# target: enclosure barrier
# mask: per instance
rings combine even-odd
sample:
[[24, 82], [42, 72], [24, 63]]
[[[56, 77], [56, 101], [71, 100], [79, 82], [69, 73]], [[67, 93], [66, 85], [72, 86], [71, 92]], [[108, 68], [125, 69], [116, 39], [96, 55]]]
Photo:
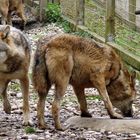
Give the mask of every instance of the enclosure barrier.
[[[36, 4], [38, 6], [39, 4], [39, 9], [36, 9], [40, 11], [36, 12], [35, 10], [36, 15], [37, 14], [39, 13], [39, 20], [42, 21], [46, 19], [47, 18], [45, 12], [46, 6], [47, 8], [47, 3], [56, 3], [60, 4], [60, 0], [25, 0], [25, 3], [30, 6], [34, 8]], [[34, 9], [33, 10], [34, 12]]]
[[140, 10], [140, 1], [138, 0], [39, 0], [26, 0], [28, 4], [33, 6], [33, 3], [38, 3], [39, 5], [39, 15], [40, 21], [42, 21], [46, 15], [44, 15], [47, 3], [51, 2], [56, 3], [60, 3], [61, 10], [63, 18], [70, 22], [71, 23], [79, 30], [83, 30], [91, 34], [94, 39], [100, 42], [106, 43], [116, 49], [126, 63], [134, 68], [135, 70], [140, 71], [140, 15], [136, 15], [135, 12]]
[[91, 34], [95, 40], [97, 40], [101, 42], [105, 42], [116, 49], [123, 59], [127, 64], [132, 66], [135, 70], [140, 71], [140, 16], [134, 14], [136, 10], [140, 10], [140, 1], [138, 0], [74, 0], [61, 0], [60, 2], [62, 14], [64, 18], [73, 24], [79, 29], [83, 30]]

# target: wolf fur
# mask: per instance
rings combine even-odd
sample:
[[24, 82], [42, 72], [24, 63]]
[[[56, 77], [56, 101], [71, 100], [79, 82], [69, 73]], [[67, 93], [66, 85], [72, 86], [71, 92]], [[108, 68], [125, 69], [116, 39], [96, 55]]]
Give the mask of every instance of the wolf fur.
[[23, 0], [0, 0], [0, 13], [2, 17], [2, 18], [1, 22], [4, 26], [5, 24], [12, 25], [11, 14], [14, 10], [18, 16], [22, 19], [22, 23], [23, 27], [25, 26], [26, 22], [26, 18], [24, 12], [24, 5]]
[[38, 42], [37, 48], [34, 59], [33, 74], [33, 80], [34, 86], [38, 93], [39, 98], [38, 102], [37, 109], [38, 124], [41, 129], [45, 129], [46, 127], [44, 119], [44, 114], [45, 100], [49, 90], [52, 84], [56, 85], [55, 86], [55, 95], [54, 100], [52, 104], [52, 114], [55, 124], [55, 128], [62, 131], [62, 127], [59, 118], [60, 102], [65, 93], [68, 84], [72, 85], [79, 102], [81, 111], [81, 117], [91, 117], [91, 115], [88, 111], [87, 104], [84, 92], [85, 88], [93, 87], [97, 89], [104, 102], [106, 108], [111, 119], [112, 118], [122, 118], [124, 117], [113, 110], [113, 105], [121, 110], [124, 116], [132, 116], [132, 103], [135, 98], [136, 94], [134, 86], [135, 85], [134, 81], [135, 75], [131, 76], [123, 66], [121, 59], [111, 47], [100, 45], [91, 40], [72, 35], [62, 34], [54, 37], [50, 36], [46, 36], [41, 38]]
[[29, 124], [29, 82], [28, 73], [30, 61], [30, 54], [31, 52], [29, 40], [27, 38], [21, 31], [11, 26], [4, 25], [0, 25], [0, 93], [2, 97], [4, 110], [6, 113], [10, 113], [11, 111], [11, 106], [9, 101], [7, 97], [7, 92], [6, 92], [8, 84], [11, 80], [15, 79], [19, 79], [20, 82], [23, 95], [23, 120], [25, 125]]

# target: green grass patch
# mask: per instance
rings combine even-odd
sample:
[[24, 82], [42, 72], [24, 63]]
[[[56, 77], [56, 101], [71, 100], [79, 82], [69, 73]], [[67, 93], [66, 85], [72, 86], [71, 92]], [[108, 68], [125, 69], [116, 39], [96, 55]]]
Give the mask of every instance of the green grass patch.
[[62, 17], [61, 19], [61, 13], [60, 6], [57, 4], [52, 3], [48, 3], [47, 6], [46, 11], [45, 9], [46, 13], [47, 21], [49, 23], [61, 21]]
[[97, 95], [93, 95], [91, 96], [86, 96], [86, 99], [89, 100], [97, 100], [95, 99], [101, 100], [101, 96]]
[[27, 134], [31, 134], [36, 132], [35, 128], [31, 127], [29, 127], [29, 126], [25, 128], [26, 135]]

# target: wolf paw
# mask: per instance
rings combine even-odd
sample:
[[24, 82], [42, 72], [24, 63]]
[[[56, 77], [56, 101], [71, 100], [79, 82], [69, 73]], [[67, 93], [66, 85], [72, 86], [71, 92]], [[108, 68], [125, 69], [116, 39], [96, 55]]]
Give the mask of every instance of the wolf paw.
[[33, 122], [30, 120], [28, 121], [23, 121], [22, 125], [23, 123], [23, 126], [33, 126]]
[[61, 127], [57, 127], [56, 130], [61, 131], [65, 131], [66, 129]]
[[46, 124], [42, 125], [38, 124], [38, 128], [42, 130], [43, 130], [47, 129], [47, 125]]
[[123, 119], [123, 116], [121, 114], [115, 113], [112, 115], [110, 115], [110, 118], [113, 119]]
[[82, 112], [81, 115], [81, 117], [87, 117], [91, 118], [93, 116], [88, 112]]
[[57, 124], [56, 126], [55, 124], [55, 129], [59, 131], [65, 131], [66, 129], [59, 124]]

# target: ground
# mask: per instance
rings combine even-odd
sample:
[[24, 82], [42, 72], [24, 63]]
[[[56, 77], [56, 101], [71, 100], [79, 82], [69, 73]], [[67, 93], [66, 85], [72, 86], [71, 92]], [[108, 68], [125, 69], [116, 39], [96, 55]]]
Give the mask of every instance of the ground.
[[[12, 108], [12, 112], [10, 115], [6, 114], [3, 110], [2, 103], [0, 100], [0, 140], [19, 140], [23, 139], [36, 140], [102, 140], [108, 140], [106, 139], [117, 140], [128, 139], [132, 140], [133, 139], [140, 139], [140, 135], [135, 133], [119, 133], [108, 131], [103, 130], [99, 131], [94, 131], [89, 128], [77, 128], [71, 127], [66, 130], [63, 132], [59, 131], [56, 131], [54, 128], [51, 111], [51, 103], [53, 99], [54, 90], [53, 86], [50, 91], [46, 101], [45, 112], [45, 120], [49, 128], [44, 131], [45, 130], [40, 130], [37, 128], [36, 107], [38, 97], [32, 85], [31, 80], [30, 83], [30, 106], [31, 118], [33, 122], [33, 126], [32, 127], [35, 131], [35, 132], [31, 134], [27, 133], [27, 129], [29, 129], [29, 128], [22, 126], [22, 96], [18, 81], [12, 81], [9, 86], [8, 91], [9, 100], [10, 100]], [[80, 115], [79, 106], [77, 100], [75, 96], [71, 87], [69, 86], [67, 89], [66, 94], [63, 100], [60, 114], [61, 118], [62, 124], [66, 125], [65, 121], [71, 117]], [[64, 32], [62, 28], [58, 27], [54, 24], [47, 25], [43, 25], [39, 23], [37, 23], [28, 28], [24, 31], [26, 35], [30, 38], [32, 47], [32, 57], [36, 47], [35, 43], [40, 36], [47, 34], [57, 33]], [[86, 89], [87, 100], [89, 108], [90, 113], [95, 117], [108, 117], [106, 110], [104, 106], [103, 102], [98, 95], [97, 91], [94, 89]], [[135, 113], [134, 117], [136, 118], [140, 118], [140, 85], [138, 79], [136, 82], [136, 86], [138, 95], [136, 100], [134, 104], [135, 108]], [[31, 77], [31, 69], [30, 72], [29, 76]]]

